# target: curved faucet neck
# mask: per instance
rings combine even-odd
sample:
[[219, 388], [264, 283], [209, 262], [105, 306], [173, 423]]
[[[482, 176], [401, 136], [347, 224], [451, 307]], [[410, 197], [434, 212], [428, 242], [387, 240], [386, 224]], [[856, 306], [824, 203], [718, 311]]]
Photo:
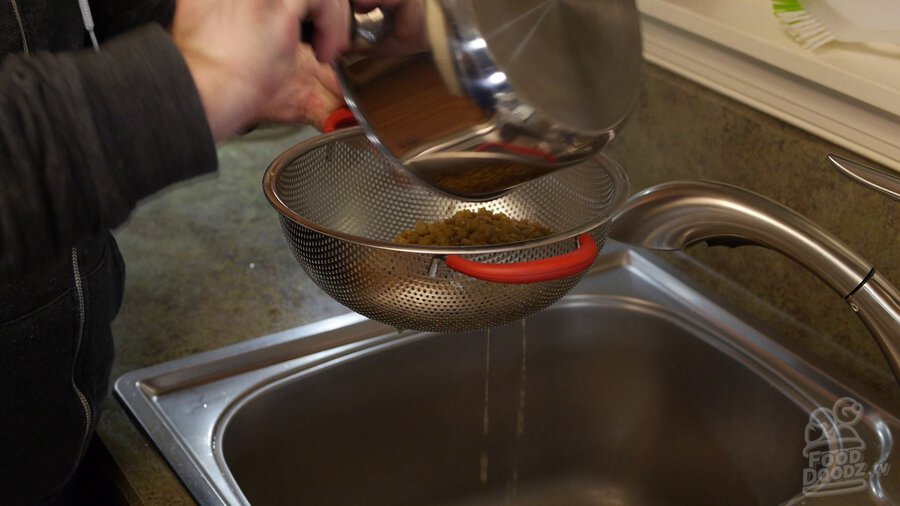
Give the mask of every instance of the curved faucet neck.
[[900, 292], [873, 269], [872, 265], [813, 222], [786, 207], [760, 195], [738, 187], [712, 181], [677, 181], [659, 185], [634, 195], [613, 221], [609, 237], [632, 245], [660, 250], [680, 250], [699, 242], [733, 245], [754, 244], [777, 251], [793, 259], [815, 274], [847, 301], [879, 344], [896, 378], [900, 383]]

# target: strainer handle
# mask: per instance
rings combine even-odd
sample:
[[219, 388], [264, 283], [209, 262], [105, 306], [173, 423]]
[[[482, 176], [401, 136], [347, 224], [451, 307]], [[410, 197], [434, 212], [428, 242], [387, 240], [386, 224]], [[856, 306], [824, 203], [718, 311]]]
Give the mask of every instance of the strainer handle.
[[522, 284], [561, 279], [582, 273], [591, 266], [599, 253], [599, 248], [589, 233], [585, 233], [578, 236], [578, 248], [574, 251], [554, 257], [530, 261], [502, 264], [493, 264], [477, 262], [463, 258], [457, 255], [450, 255], [445, 258], [446, 265], [456, 271], [474, 278], [493, 282], [511, 284]]
[[323, 127], [323, 132], [328, 133], [343, 128], [354, 126], [358, 124], [354, 115], [350, 109], [346, 107], [342, 107], [332, 112], [332, 113], [327, 117]]

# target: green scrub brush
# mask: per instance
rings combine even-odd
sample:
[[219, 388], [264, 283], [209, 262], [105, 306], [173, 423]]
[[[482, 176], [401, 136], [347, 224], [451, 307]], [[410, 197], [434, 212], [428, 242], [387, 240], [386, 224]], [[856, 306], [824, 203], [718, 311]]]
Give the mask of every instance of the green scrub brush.
[[813, 50], [833, 40], [845, 42], [880, 42], [900, 45], [900, 1], [896, 0], [771, 0], [775, 15], [782, 23], [787, 33], [806, 49]]

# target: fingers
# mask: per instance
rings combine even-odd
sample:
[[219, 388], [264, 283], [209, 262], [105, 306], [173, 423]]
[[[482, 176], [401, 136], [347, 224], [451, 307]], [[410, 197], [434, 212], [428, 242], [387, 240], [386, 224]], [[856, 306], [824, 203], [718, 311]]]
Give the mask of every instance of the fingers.
[[301, 123], [310, 124], [321, 129], [329, 114], [343, 105], [343, 98], [333, 70], [330, 65], [318, 62], [309, 46], [301, 46], [295, 58], [295, 63], [290, 76], [262, 110], [256, 119], [256, 123]]
[[317, 69], [316, 76], [318, 81], [329, 93], [343, 101], [343, 91], [339, 83], [336, 75], [332, 67], [324, 64]]
[[307, 5], [307, 14], [315, 28], [315, 32], [312, 44], [318, 60], [324, 62], [331, 62], [350, 47], [351, 33], [351, 19], [350, 2], [346, 0], [310, 0]]
[[296, 63], [294, 74], [306, 75], [313, 79], [322, 87], [339, 100], [342, 100], [343, 93], [334, 70], [331, 65], [317, 61], [317, 60], [312, 50], [309, 46], [301, 45], [297, 52], [295, 59]]
[[301, 123], [311, 125], [321, 130], [330, 114], [344, 105], [343, 100], [333, 94], [320, 82], [304, 82], [300, 80], [290, 80], [289, 84], [293, 86], [287, 86], [277, 94], [262, 110], [258, 118], [260, 123], [293, 124]]

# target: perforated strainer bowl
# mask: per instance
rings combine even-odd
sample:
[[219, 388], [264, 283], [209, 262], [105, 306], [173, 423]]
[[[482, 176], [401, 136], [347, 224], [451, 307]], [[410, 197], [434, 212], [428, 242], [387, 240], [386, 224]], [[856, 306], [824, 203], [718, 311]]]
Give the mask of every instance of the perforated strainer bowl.
[[[266, 172], [263, 184], [268, 199], [279, 213], [284, 236], [294, 256], [311, 279], [332, 298], [360, 314], [398, 328], [440, 332], [476, 330], [509, 323], [547, 307], [571, 290], [594, 260], [607, 235], [610, 219], [623, 204], [628, 194], [627, 178], [618, 165], [601, 155], [596, 159], [540, 177], [488, 202], [463, 201], [425, 187], [371, 144], [359, 127], [323, 135], [294, 146], [274, 160]], [[413, 227], [417, 220], [440, 221], [463, 209], [481, 208], [540, 223], [556, 233], [536, 240], [485, 247], [439, 247], [395, 244], [391, 241], [399, 232]]]

